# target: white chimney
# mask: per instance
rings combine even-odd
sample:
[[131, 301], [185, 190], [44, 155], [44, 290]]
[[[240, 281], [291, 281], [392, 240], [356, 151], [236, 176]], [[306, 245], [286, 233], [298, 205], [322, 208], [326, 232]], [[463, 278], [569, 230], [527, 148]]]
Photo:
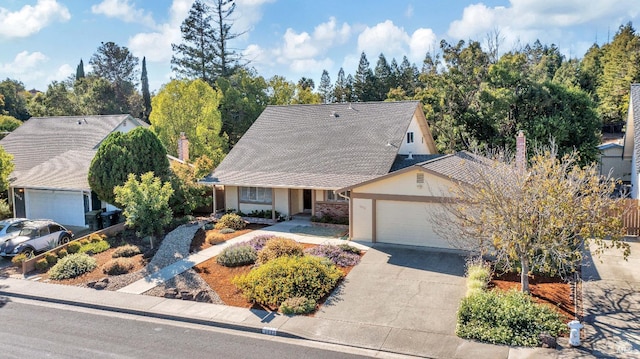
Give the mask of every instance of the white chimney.
[[188, 161], [189, 159], [189, 142], [187, 138], [186, 137], [184, 132], [180, 132], [180, 137], [178, 141], [178, 158], [183, 161]]
[[526, 169], [526, 160], [527, 162], [526, 153], [526, 138], [524, 135], [522, 130], [520, 130], [516, 138], [516, 168], [520, 170]]

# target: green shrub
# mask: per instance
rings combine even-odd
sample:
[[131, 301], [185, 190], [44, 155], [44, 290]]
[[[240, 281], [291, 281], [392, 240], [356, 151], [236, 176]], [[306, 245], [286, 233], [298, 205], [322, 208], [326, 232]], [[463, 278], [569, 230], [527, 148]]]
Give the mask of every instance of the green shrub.
[[50, 266], [56, 264], [58, 260], [58, 256], [56, 254], [52, 253], [46, 253], [44, 258], [45, 258], [47, 262]]
[[357, 254], [359, 255], [361, 252], [361, 250], [357, 248], [346, 243], [345, 243], [338, 245], [339, 248], [346, 252]]
[[90, 240], [88, 238], [84, 238], [79, 240], [78, 241], [78, 242], [81, 246], [90, 243]]
[[316, 301], [312, 300], [305, 297], [293, 297], [287, 299], [281, 304], [279, 308], [282, 313], [289, 315], [306, 314], [311, 312], [315, 309], [316, 305]]
[[243, 230], [246, 226], [246, 222], [237, 214], [230, 213], [222, 216], [215, 225], [215, 229], [230, 228], [236, 230]]
[[258, 263], [263, 264], [271, 260], [284, 256], [303, 256], [304, 246], [292, 239], [281, 237], [274, 237], [267, 241], [263, 248], [258, 253]]
[[225, 236], [222, 234], [214, 232], [208, 232], [206, 235], [206, 242], [211, 245], [215, 245], [221, 243], [225, 241]]
[[456, 333], [460, 338], [477, 340], [490, 343], [517, 346], [536, 346], [540, 345], [539, 336], [543, 332], [556, 337], [564, 332], [566, 328], [559, 313], [553, 309], [545, 305], [535, 303], [529, 295], [513, 290], [506, 292], [495, 290], [477, 292], [467, 297], [463, 298], [457, 314], [457, 326]]
[[44, 271], [45, 270], [49, 267], [49, 263], [48, 263], [46, 258], [41, 258], [36, 261], [35, 266], [36, 270], [40, 271]]
[[239, 245], [234, 245], [224, 248], [221, 253], [217, 256], [216, 260], [218, 264], [228, 267], [232, 267], [246, 265], [255, 263], [257, 256], [257, 252], [251, 245], [247, 244], [241, 244]]
[[283, 256], [274, 259], [252, 270], [247, 274], [236, 277], [232, 281], [249, 301], [258, 303], [263, 305], [278, 306], [288, 298], [303, 297], [316, 301], [328, 294], [336, 285], [344, 274], [330, 261], [322, 258], [311, 256], [300, 257], [292, 256]]
[[124, 245], [116, 248], [112, 254], [112, 258], [125, 257], [132, 257], [141, 253], [140, 249], [136, 245], [126, 244]]
[[106, 235], [102, 234], [91, 233], [87, 239], [88, 241], [93, 243], [98, 242], [104, 240], [106, 240]]
[[57, 254], [58, 258], [62, 258], [68, 255], [69, 254], [67, 250], [65, 249], [61, 249], [57, 251]]
[[80, 249], [82, 245], [79, 241], [73, 241], [75, 242], [71, 242], [67, 245], [66, 249], [69, 254], [73, 254], [78, 252]]
[[0, 199], [0, 219], [8, 218], [12, 216], [13, 213], [7, 201], [7, 199]]
[[129, 273], [135, 266], [134, 260], [131, 258], [126, 258], [120, 257], [122, 258], [117, 258], [110, 260], [103, 265], [102, 270], [104, 274], [113, 275], [119, 275]]
[[236, 232], [236, 230], [231, 228], [223, 228], [219, 230], [219, 233], [222, 234], [230, 234]]
[[94, 242], [90, 242], [81, 246], [78, 252], [82, 253], [93, 254], [97, 254], [105, 251], [109, 249], [110, 247], [109, 243], [108, 242], [104, 240], [99, 240], [101, 241]]
[[66, 256], [58, 261], [49, 271], [49, 277], [55, 280], [59, 280], [77, 277], [83, 274], [91, 271], [96, 268], [97, 265], [96, 260], [85, 253], [75, 253]]
[[28, 259], [25, 253], [19, 253], [11, 259], [12, 264], [17, 267], [21, 267], [23, 262], [27, 260], [29, 260]]

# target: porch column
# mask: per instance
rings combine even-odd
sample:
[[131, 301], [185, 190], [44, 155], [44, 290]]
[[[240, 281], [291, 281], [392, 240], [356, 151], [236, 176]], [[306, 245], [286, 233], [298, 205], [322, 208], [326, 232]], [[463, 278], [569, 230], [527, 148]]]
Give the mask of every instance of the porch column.
[[240, 212], [240, 200], [241, 190], [240, 186], [236, 186], [237, 192], [236, 201], [237, 199], [237, 212]]
[[271, 189], [272, 195], [272, 219], [275, 223], [276, 218], [275, 211], [275, 203], [276, 199], [275, 192], [275, 188], [272, 187]]
[[312, 192], [311, 201], [312, 199], [311, 214], [313, 216], [315, 216], [316, 197], [316, 190], [314, 189], [313, 188], [311, 194]]
[[376, 220], [377, 215], [376, 212], [377, 202], [376, 204], [376, 199], [372, 199], [371, 202], [372, 208], [371, 212], [372, 218], [371, 222], [372, 224], [372, 243], [376, 243], [376, 229], [377, 225]]
[[216, 200], [216, 186], [214, 185], [212, 185], [212, 207], [213, 205], [212, 212], [213, 216], [217, 215], [216, 214], [217, 205]]

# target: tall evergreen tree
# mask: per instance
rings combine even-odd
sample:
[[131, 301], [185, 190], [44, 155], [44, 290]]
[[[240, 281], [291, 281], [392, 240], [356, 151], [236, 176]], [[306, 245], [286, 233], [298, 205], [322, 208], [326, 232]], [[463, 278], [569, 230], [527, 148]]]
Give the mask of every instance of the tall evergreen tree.
[[631, 23], [621, 26], [610, 44], [603, 46], [602, 67], [602, 74], [597, 91], [597, 94], [600, 102], [598, 108], [603, 121], [606, 123], [623, 121], [627, 113], [629, 98], [629, 92], [630, 84], [636, 82], [640, 81], [640, 36], [637, 35]]
[[385, 99], [392, 85], [393, 80], [392, 76], [391, 69], [383, 53], [381, 53], [378, 58], [374, 72], [374, 77], [373, 100], [377, 101], [381, 101]]
[[77, 67], [76, 72], [75, 79], [78, 80], [79, 80], [85, 77], [84, 67], [82, 58], [80, 61], [80, 62]]
[[580, 62], [579, 69], [579, 80], [581, 88], [592, 96], [595, 101], [597, 102], [596, 90], [598, 86], [598, 82], [602, 75], [602, 69], [601, 60], [603, 52], [601, 48], [597, 44], [593, 44], [588, 50]]
[[213, 0], [213, 21], [215, 26], [214, 31], [214, 42], [213, 46], [215, 55], [214, 60], [214, 75], [226, 78], [233, 74], [238, 67], [241, 58], [239, 54], [229, 46], [229, 41], [233, 40], [242, 35], [244, 33], [237, 33], [231, 32], [233, 22], [231, 17], [235, 10], [236, 4], [233, 0]]
[[141, 86], [143, 102], [143, 120], [149, 123], [149, 116], [152, 110], [151, 99], [149, 88], [148, 78], [146, 66], [146, 57], [143, 57], [142, 65], [141, 82]]
[[354, 82], [353, 89], [354, 89], [353, 96], [356, 101], [361, 102], [371, 101], [375, 98], [374, 89], [374, 75], [371, 69], [365, 53], [362, 51], [357, 71], [354, 78]]
[[131, 113], [135, 115], [139, 113], [139, 95], [135, 88], [137, 85], [139, 60], [125, 47], [121, 47], [113, 42], [102, 43], [98, 48], [97, 52], [89, 59], [93, 69], [93, 75], [106, 79], [112, 84], [119, 113]]
[[212, 10], [203, 0], [196, 0], [193, 4], [186, 19], [182, 23], [180, 28], [182, 33], [182, 43], [178, 44], [172, 44], [172, 49], [174, 53], [171, 60], [172, 70], [179, 78], [196, 79], [201, 79], [206, 82], [211, 86], [215, 86], [214, 63], [214, 58], [216, 54], [214, 47], [215, 38], [215, 33], [212, 24], [213, 20], [212, 15]]
[[323, 70], [321, 77], [319, 86], [318, 91], [321, 97], [323, 103], [330, 103], [334, 102], [333, 91], [329, 74], [327, 70]]
[[346, 102], [346, 88], [347, 84], [345, 76], [344, 69], [340, 68], [338, 72], [336, 82], [333, 89], [333, 96], [336, 102], [341, 103]]
[[345, 93], [345, 102], [353, 102], [358, 100], [355, 96], [354, 91], [354, 87], [355, 81], [352, 75], [350, 73], [346, 78], [345, 89], [344, 87]]

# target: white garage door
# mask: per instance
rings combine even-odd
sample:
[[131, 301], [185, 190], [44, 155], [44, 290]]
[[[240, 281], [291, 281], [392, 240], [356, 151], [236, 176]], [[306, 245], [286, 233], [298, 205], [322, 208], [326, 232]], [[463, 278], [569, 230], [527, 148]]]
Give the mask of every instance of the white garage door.
[[43, 190], [26, 190], [26, 214], [28, 218], [35, 219], [51, 219], [63, 225], [84, 226], [85, 222], [84, 215], [84, 198], [81, 192]]
[[387, 243], [444, 248], [453, 248], [447, 241], [442, 239], [433, 232], [432, 224], [429, 219], [430, 214], [432, 210], [437, 210], [442, 205], [435, 203], [425, 203], [398, 201], [378, 200], [376, 211], [376, 241], [382, 243]]

